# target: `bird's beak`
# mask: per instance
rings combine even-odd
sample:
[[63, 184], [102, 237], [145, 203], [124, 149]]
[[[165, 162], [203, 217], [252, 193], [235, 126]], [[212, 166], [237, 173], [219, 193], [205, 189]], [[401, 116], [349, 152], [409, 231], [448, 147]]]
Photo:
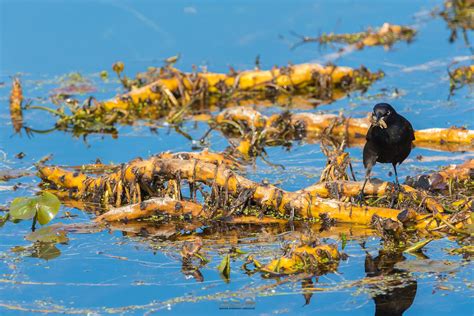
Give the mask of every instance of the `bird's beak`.
[[374, 124], [376, 126], [378, 126], [382, 128], [383, 129], [387, 128], [387, 125], [383, 118], [380, 114], [376, 114], [376, 118]]

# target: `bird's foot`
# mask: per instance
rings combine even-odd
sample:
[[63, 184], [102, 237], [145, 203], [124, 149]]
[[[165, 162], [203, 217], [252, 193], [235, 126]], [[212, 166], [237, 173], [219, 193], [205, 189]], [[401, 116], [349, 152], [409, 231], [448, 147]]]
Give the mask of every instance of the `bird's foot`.
[[355, 198], [355, 203], [359, 205], [363, 205], [365, 201], [365, 197], [363, 192], [361, 191]]
[[398, 202], [398, 198], [401, 191], [400, 185], [397, 182], [395, 185], [395, 188], [391, 198], [390, 208], [394, 208], [394, 207]]
[[398, 202], [398, 200], [397, 196], [398, 194], [395, 195], [393, 195], [391, 199], [390, 208], [394, 208], [395, 204], [395, 202]]

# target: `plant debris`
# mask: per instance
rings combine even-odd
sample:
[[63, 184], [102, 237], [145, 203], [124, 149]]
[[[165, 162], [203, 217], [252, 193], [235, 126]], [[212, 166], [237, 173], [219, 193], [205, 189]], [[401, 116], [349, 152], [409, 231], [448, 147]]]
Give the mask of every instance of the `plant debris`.
[[[374, 81], [383, 77], [383, 71], [373, 73], [364, 67], [356, 69], [331, 65], [324, 66], [317, 64], [301, 64], [276, 67], [270, 70], [252, 70], [237, 72], [233, 70], [227, 74], [203, 72], [184, 73], [168, 65], [153, 72], [157, 76], [139, 75], [132, 83], [128, 78], [125, 87], [131, 91], [113, 99], [101, 102], [92, 97], [83, 102], [69, 98], [59, 101], [59, 108], [55, 109], [42, 106], [28, 106], [29, 109], [44, 110], [58, 118], [54, 128], [71, 131], [76, 135], [95, 132], [116, 134], [115, 123], [130, 124], [139, 119], [160, 119], [166, 117], [168, 122], [173, 124], [181, 122], [185, 116], [193, 111], [208, 109], [212, 106], [222, 107], [227, 105], [238, 104], [247, 100], [276, 100], [281, 96], [286, 99], [303, 95], [307, 99], [319, 100], [326, 103], [339, 98], [350, 92], [358, 90], [365, 91]], [[116, 66], [117, 70], [124, 70]]]
[[[236, 107], [223, 110], [214, 118], [213, 128], [218, 129], [234, 143], [234, 149], [245, 157], [261, 155], [265, 146], [286, 145], [289, 141], [304, 139], [309, 142], [314, 139], [338, 146], [346, 146], [363, 145], [365, 141], [365, 136], [370, 125], [370, 118], [347, 118], [342, 115], [320, 114], [305, 112], [295, 113], [285, 112], [268, 117], [249, 107]], [[456, 127], [449, 128], [432, 128], [415, 131], [415, 145], [419, 147], [451, 151], [474, 150], [474, 131]], [[333, 157], [332, 159], [346, 159], [341, 155], [339, 158]]]
[[19, 78], [14, 78], [13, 80], [11, 93], [10, 96], [10, 115], [13, 127], [16, 133], [20, 132], [23, 125], [23, 119], [22, 108], [23, 96], [21, 83]]
[[474, 1], [470, 0], [445, 0], [443, 9], [438, 13], [446, 22], [448, 27], [451, 31], [450, 35], [449, 40], [452, 44], [458, 37], [458, 31], [462, 32], [465, 43], [469, 46], [468, 36], [467, 32], [474, 29]]
[[[291, 221], [296, 219], [319, 220], [323, 217], [329, 220], [373, 226], [375, 217], [381, 222], [392, 221], [402, 228], [409, 227], [424, 230], [463, 233], [463, 225], [471, 220], [465, 212], [459, 212], [451, 217], [444, 212], [445, 208], [435, 198], [406, 185], [402, 187], [399, 199], [404, 207], [402, 211], [382, 206], [362, 206], [329, 198], [335, 188], [338, 198], [354, 196], [360, 190], [361, 182], [324, 182], [296, 192], [288, 192], [269, 184], [260, 184], [240, 176], [225, 164], [213, 163], [181, 154], [181, 159], [154, 156], [146, 160], [136, 159], [115, 172], [94, 178], [82, 173], [69, 171], [56, 167], [39, 166], [39, 175], [51, 187], [65, 191], [77, 199], [96, 202], [105, 206], [113, 205], [118, 206], [132, 204], [118, 209], [114, 209], [98, 217], [98, 221], [110, 221], [136, 219], [150, 216], [157, 213], [185, 219], [195, 217], [209, 221], [223, 218], [247, 215], [243, 210], [256, 208], [258, 216], [280, 217]], [[390, 196], [390, 186], [386, 183], [379, 186], [369, 185], [367, 190], [383, 196]], [[190, 196], [184, 197], [181, 187], [187, 183], [190, 188]], [[197, 203], [197, 191], [201, 194], [202, 206]], [[418, 211], [420, 203], [426, 206], [426, 211], [422, 212]], [[204, 152], [204, 157], [210, 153]]]
[[309, 43], [313, 42], [322, 45], [326, 45], [330, 43], [349, 44], [360, 50], [367, 46], [384, 46], [385, 50], [391, 48], [396, 42], [401, 41], [411, 42], [416, 34], [416, 30], [410, 27], [390, 24], [385, 22], [381, 27], [376, 29], [370, 28], [363, 32], [343, 34], [325, 33], [317, 37], [299, 36], [302, 39], [292, 47], [296, 47], [305, 43]]
[[[450, 97], [454, 95], [454, 91], [460, 89], [465, 86], [468, 85], [472, 86], [474, 83], [474, 65], [464, 66], [458, 67], [453, 70], [447, 70], [450, 78]], [[473, 10], [474, 12], [474, 7]], [[474, 20], [474, 15], [473, 18]]]

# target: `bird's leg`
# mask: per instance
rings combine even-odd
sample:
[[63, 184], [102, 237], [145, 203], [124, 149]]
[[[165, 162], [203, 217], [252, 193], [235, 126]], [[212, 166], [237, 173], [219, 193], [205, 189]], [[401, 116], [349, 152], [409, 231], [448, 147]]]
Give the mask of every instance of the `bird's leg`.
[[393, 164], [394, 171], [395, 175], [396, 184], [398, 191], [400, 188], [400, 183], [399, 185], [398, 175], [396, 167], [396, 164]]
[[356, 202], [360, 203], [361, 205], [364, 200], [364, 191], [366, 184], [368, 181], [369, 180], [372, 167], [370, 166], [369, 168], [368, 166], [365, 177], [364, 182], [360, 191], [357, 197], [356, 198]]
[[398, 178], [398, 176], [395, 162], [393, 165], [395, 176], [395, 191], [391, 201], [390, 208], [393, 208], [395, 204], [395, 200], [399, 201], [398, 200], [398, 196], [400, 192], [400, 186]]

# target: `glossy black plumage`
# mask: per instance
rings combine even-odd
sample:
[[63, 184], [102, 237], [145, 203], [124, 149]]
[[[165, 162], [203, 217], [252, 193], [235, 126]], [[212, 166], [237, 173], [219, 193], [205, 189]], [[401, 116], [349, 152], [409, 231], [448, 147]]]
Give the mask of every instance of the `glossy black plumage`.
[[380, 103], [374, 106], [372, 117], [372, 123], [367, 133], [366, 138], [367, 141], [364, 147], [363, 154], [363, 162], [366, 169], [366, 176], [363, 187], [361, 191], [362, 196], [363, 190], [368, 179], [369, 179], [372, 168], [377, 162], [384, 163], [392, 163], [395, 172], [397, 188], [399, 184], [396, 166], [404, 161], [410, 154], [412, 147], [412, 142], [415, 140], [413, 127], [408, 120], [402, 116], [398, 114], [392, 106], [386, 103]]

